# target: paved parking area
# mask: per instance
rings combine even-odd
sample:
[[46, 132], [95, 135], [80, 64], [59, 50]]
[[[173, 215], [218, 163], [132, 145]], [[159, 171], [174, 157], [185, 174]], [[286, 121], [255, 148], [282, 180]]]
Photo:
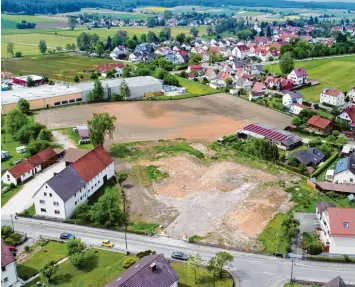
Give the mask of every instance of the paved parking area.
[[315, 213], [295, 213], [295, 218], [299, 220], [300, 222], [300, 231], [301, 233], [306, 232], [313, 232], [315, 228], [319, 226], [319, 222], [317, 218]]
[[39, 173], [33, 178], [29, 181], [23, 185], [22, 189], [16, 194], [12, 197], [10, 199], [2, 208], [2, 215], [9, 215], [17, 213], [21, 213], [24, 210], [30, 207], [33, 203], [32, 197], [39, 188], [48, 180], [52, 177], [55, 172], [57, 173], [65, 168], [65, 162], [61, 161], [49, 167], [43, 171]]

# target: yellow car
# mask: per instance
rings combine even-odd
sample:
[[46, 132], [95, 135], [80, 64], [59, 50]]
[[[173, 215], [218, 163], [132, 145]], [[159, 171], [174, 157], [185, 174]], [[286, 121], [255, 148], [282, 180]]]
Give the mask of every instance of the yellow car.
[[112, 241], [108, 240], [104, 240], [103, 242], [102, 240], [102, 245], [103, 247], [107, 247], [111, 248], [114, 247], [114, 243]]

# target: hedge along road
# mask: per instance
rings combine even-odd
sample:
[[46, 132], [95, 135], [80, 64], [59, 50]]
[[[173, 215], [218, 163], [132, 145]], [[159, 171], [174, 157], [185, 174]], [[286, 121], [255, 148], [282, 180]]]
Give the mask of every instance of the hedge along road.
[[85, 123], [92, 118], [93, 113], [106, 112], [117, 117], [115, 135], [108, 143], [126, 142], [181, 138], [212, 141], [219, 137], [233, 133], [250, 123], [261, 123], [283, 129], [291, 123], [291, 117], [228, 94], [215, 94], [196, 98], [169, 101], [150, 101], [116, 102], [63, 107], [59, 108], [39, 111], [36, 116], [37, 120], [52, 129], [71, 127]]

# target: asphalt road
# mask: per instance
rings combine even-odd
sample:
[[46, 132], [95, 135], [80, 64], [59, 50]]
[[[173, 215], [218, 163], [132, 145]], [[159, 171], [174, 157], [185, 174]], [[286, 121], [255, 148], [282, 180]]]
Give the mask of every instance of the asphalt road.
[[[250, 287], [280, 287], [290, 279], [291, 271], [291, 260], [240, 252], [229, 251], [235, 258], [233, 263], [229, 270], [234, 277], [238, 280], [237, 286]], [[114, 242], [116, 248], [125, 249], [124, 238], [124, 233], [69, 224], [38, 220], [26, 218], [20, 218], [14, 221], [14, 226], [15, 230], [27, 233], [27, 237], [37, 237], [41, 235], [51, 237], [58, 238], [61, 232], [69, 232], [82, 239], [86, 244], [95, 245], [100, 245], [102, 240], [109, 239]], [[206, 261], [222, 249], [191, 244], [183, 241], [159, 236], [149, 237], [133, 234], [127, 234], [128, 250], [133, 253], [149, 249], [162, 253], [169, 259], [172, 251], [180, 251], [190, 254], [196, 254], [198, 251]], [[294, 260], [294, 278], [299, 279], [326, 282], [337, 276], [341, 276], [347, 284], [355, 284], [355, 265], [317, 262]], [[3, 216], [1, 225], [11, 225], [11, 219], [7, 216]]]

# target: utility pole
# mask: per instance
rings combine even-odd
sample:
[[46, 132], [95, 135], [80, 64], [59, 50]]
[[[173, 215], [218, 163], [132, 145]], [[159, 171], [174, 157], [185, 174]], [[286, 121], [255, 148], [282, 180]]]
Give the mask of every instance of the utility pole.
[[293, 281], [293, 270], [294, 264], [294, 260], [292, 257], [291, 264], [291, 284]]
[[[124, 190], [122, 186], [122, 183], [127, 179], [127, 175], [126, 174], [122, 174], [118, 179], [118, 183], [121, 190], [122, 198], [123, 196], [124, 213], [126, 217], [126, 221], [128, 218], [126, 208], [126, 195]], [[128, 251], [127, 234], [127, 222], [125, 222], [124, 227], [124, 231], [125, 245], [126, 255], [130, 254], [129, 253]]]
[[15, 231], [14, 228], [13, 217], [11, 213], [11, 220], [13, 233]]

